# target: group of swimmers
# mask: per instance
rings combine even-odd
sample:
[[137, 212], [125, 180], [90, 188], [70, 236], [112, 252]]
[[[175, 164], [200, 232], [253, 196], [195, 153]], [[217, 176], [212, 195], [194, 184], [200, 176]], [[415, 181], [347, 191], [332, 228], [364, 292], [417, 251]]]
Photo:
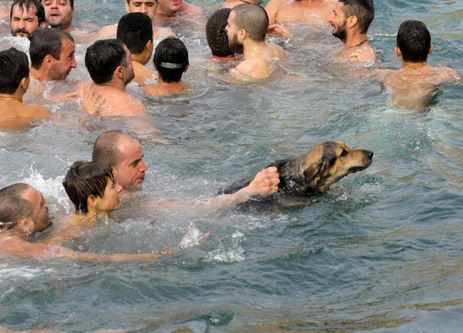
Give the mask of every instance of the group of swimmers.
[[[142, 102], [127, 92], [126, 87], [133, 79], [145, 93], [157, 96], [164, 96], [182, 92], [186, 87], [180, 78], [189, 68], [188, 51], [182, 41], [175, 37], [168, 24], [172, 18], [194, 17], [191, 22], [201, 17], [202, 13], [199, 8], [184, 1], [124, 0], [127, 13], [115, 25], [104, 27], [90, 38], [96, 39], [85, 51], [85, 65], [91, 79], [81, 83], [65, 98], [80, 98], [84, 112], [102, 116], [132, 116], [146, 113], [146, 108]], [[91, 226], [120, 207], [119, 198], [125, 191], [142, 184], [146, 169], [140, 142], [126, 133], [118, 131], [109, 131], [102, 134], [95, 143], [92, 162], [76, 162], [70, 167], [63, 184], [68, 195], [75, 207], [75, 214], [44, 243], [30, 243], [28, 238], [52, 225], [47, 210], [47, 202], [38, 190], [26, 184], [14, 184], [0, 190], [0, 247], [4, 253], [18, 257], [42, 259], [63, 256], [88, 260], [109, 260], [144, 259], [158, 257], [163, 254], [123, 255], [105, 256], [75, 252], [63, 247], [68, 239], [76, 236], [80, 228]], [[207, 40], [215, 61], [233, 60], [237, 62], [229, 72], [233, 80], [254, 82], [271, 78], [277, 60], [284, 61], [287, 52], [279, 45], [267, 41], [268, 34], [277, 33], [289, 39], [290, 34], [283, 25], [287, 22], [310, 21], [333, 26], [332, 34], [344, 43], [340, 58], [356, 64], [370, 67], [378, 62], [377, 54], [367, 38], [368, 29], [374, 18], [374, 6], [371, 0], [316, 0], [308, 2], [296, 0], [271, 0], [263, 7], [238, 0], [228, 0], [205, 22]], [[74, 0], [13, 0], [10, 9], [10, 29], [13, 36], [30, 38], [30, 69], [26, 53], [12, 48], [0, 51], [0, 128], [16, 129], [36, 119], [50, 116], [50, 111], [43, 106], [23, 103], [23, 98], [33, 100], [42, 94], [43, 82], [59, 80], [64, 81], [76, 65], [74, 36], [82, 37], [82, 32], [75, 29], [72, 23], [75, 11]], [[386, 86], [390, 88], [396, 104], [403, 107], [419, 107], [427, 102], [430, 94], [443, 83], [462, 78], [457, 72], [447, 67], [432, 67], [427, 64], [427, 57], [433, 50], [430, 33], [423, 22], [408, 20], [400, 25], [397, 37], [396, 53], [403, 63], [400, 70], [371, 69], [372, 73]], [[219, 196], [202, 202], [199, 206], [214, 209], [230, 207], [254, 197], [277, 192], [279, 180], [277, 168], [267, 168], [258, 173], [251, 184], [236, 194]], [[154, 51], [153, 70], [147, 67]], [[154, 48], [154, 36], [163, 39]], [[182, 205], [174, 205], [177, 210]]]

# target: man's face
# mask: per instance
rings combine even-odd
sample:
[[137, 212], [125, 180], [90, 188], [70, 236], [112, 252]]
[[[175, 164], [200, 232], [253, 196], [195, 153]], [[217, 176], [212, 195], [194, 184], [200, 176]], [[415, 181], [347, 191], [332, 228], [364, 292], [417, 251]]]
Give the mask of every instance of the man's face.
[[59, 59], [55, 59], [52, 68], [52, 75], [53, 80], [65, 80], [70, 73], [72, 69], [77, 67], [75, 56], [75, 44], [71, 41], [67, 39], [62, 39], [62, 46]]
[[104, 191], [102, 198], [98, 197], [96, 207], [100, 212], [104, 212], [109, 213], [114, 211], [120, 208], [120, 202], [119, 195], [123, 187], [117, 183], [116, 183], [109, 179]]
[[29, 10], [25, 10], [27, 9], [16, 4], [12, 9], [12, 13], [10, 23], [11, 34], [14, 36], [18, 36], [30, 38], [31, 34], [39, 28], [39, 23], [38, 18], [36, 15], [36, 7], [32, 5], [29, 8]]
[[22, 193], [22, 198], [30, 202], [33, 208], [33, 212], [31, 217], [34, 223], [34, 230], [29, 230], [33, 233], [39, 232], [52, 225], [51, 220], [49, 216], [48, 209], [48, 201], [43, 197], [41, 193], [34, 188], [30, 187]]
[[346, 29], [347, 19], [344, 10], [344, 4], [340, 2], [336, 3], [329, 21], [333, 28], [332, 35], [344, 41], [346, 40]]
[[124, 81], [125, 85], [126, 85], [131, 82], [134, 78], [135, 76], [134, 69], [133, 67], [131, 54], [127, 47], [124, 44], [124, 49], [126, 53], [126, 57], [125, 62], [126, 62], [126, 66], [123, 67], [125, 68], [124, 75]]
[[125, 5], [126, 9], [128, 13], [136, 12], [140, 12], [145, 14], [150, 17], [151, 21], [152, 20], [154, 19], [158, 3], [157, 0], [126, 0]]
[[158, 0], [158, 10], [162, 13], [169, 15], [175, 15], [181, 8], [183, 0]]
[[60, 28], [64, 30], [69, 29], [72, 25], [72, 21], [74, 14], [74, 10], [71, 6], [70, 0], [41, 0], [45, 10], [45, 17], [48, 24], [52, 27]]
[[144, 156], [141, 145], [136, 139], [122, 138], [117, 144], [120, 154], [119, 163], [115, 167], [117, 174], [117, 180], [118, 184], [124, 187], [135, 187], [141, 185], [144, 179], [147, 167], [143, 159]]
[[232, 11], [229, 16], [227, 23], [227, 25], [225, 28], [229, 42], [229, 47], [232, 52], [237, 53], [243, 53], [243, 46], [238, 39], [238, 33], [236, 25], [234, 23], [235, 13]]

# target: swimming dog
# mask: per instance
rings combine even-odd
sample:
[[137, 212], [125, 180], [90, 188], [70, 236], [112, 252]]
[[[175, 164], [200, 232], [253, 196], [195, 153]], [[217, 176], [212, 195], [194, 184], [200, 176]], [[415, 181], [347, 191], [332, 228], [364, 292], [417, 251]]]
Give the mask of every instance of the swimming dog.
[[[342, 141], [338, 141], [334, 142], [330, 141], [318, 145], [304, 154], [291, 158], [277, 161], [267, 167], [276, 166], [278, 169], [280, 180], [279, 188], [277, 193], [283, 193], [301, 197], [311, 197], [328, 191], [329, 187], [347, 175], [366, 169], [372, 162], [373, 154], [370, 150], [353, 149], [349, 147]], [[228, 186], [224, 187], [218, 194], [230, 194], [236, 192], [250, 183], [253, 177], [237, 181]]]

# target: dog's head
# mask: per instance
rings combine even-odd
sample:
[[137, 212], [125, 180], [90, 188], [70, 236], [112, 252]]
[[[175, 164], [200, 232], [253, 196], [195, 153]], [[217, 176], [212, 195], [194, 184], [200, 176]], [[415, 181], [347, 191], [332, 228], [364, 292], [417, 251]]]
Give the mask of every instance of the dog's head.
[[330, 186], [344, 177], [352, 173], [366, 169], [372, 162], [373, 152], [366, 150], [358, 150], [350, 148], [342, 141], [326, 142], [316, 146], [305, 154], [299, 156], [293, 159], [289, 160], [280, 161], [275, 164], [279, 169], [280, 175], [280, 188], [285, 192], [298, 195], [311, 195], [326, 192]]

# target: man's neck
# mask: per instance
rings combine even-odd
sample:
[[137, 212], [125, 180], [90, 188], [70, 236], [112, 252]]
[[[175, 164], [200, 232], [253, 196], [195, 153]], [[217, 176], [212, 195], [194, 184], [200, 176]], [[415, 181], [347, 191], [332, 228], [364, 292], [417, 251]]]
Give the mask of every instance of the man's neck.
[[259, 42], [253, 41], [249, 41], [244, 45], [243, 50], [243, 60], [245, 60], [258, 56], [262, 55], [266, 47], [266, 42], [264, 41]]
[[51, 81], [52, 79], [48, 73], [47, 71], [40, 69], [36, 69], [33, 67], [31, 67], [30, 70], [30, 77], [33, 79], [40, 81]]
[[98, 87], [102, 87], [102, 88], [106, 87], [108, 88], [112, 88], [125, 92], [126, 90], [126, 86], [122, 81], [118, 81], [112, 80], [108, 82], [103, 84], [94, 84]]
[[364, 33], [357, 33], [347, 37], [344, 43], [344, 47], [346, 50], [349, 49], [362, 46], [363, 45], [369, 42], [366, 34]]
[[16, 101], [21, 103], [22, 101], [23, 93], [20, 92], [20, 87], [15, 93], [11, 94], [0, 94], [0, 102], [3, 101]]

